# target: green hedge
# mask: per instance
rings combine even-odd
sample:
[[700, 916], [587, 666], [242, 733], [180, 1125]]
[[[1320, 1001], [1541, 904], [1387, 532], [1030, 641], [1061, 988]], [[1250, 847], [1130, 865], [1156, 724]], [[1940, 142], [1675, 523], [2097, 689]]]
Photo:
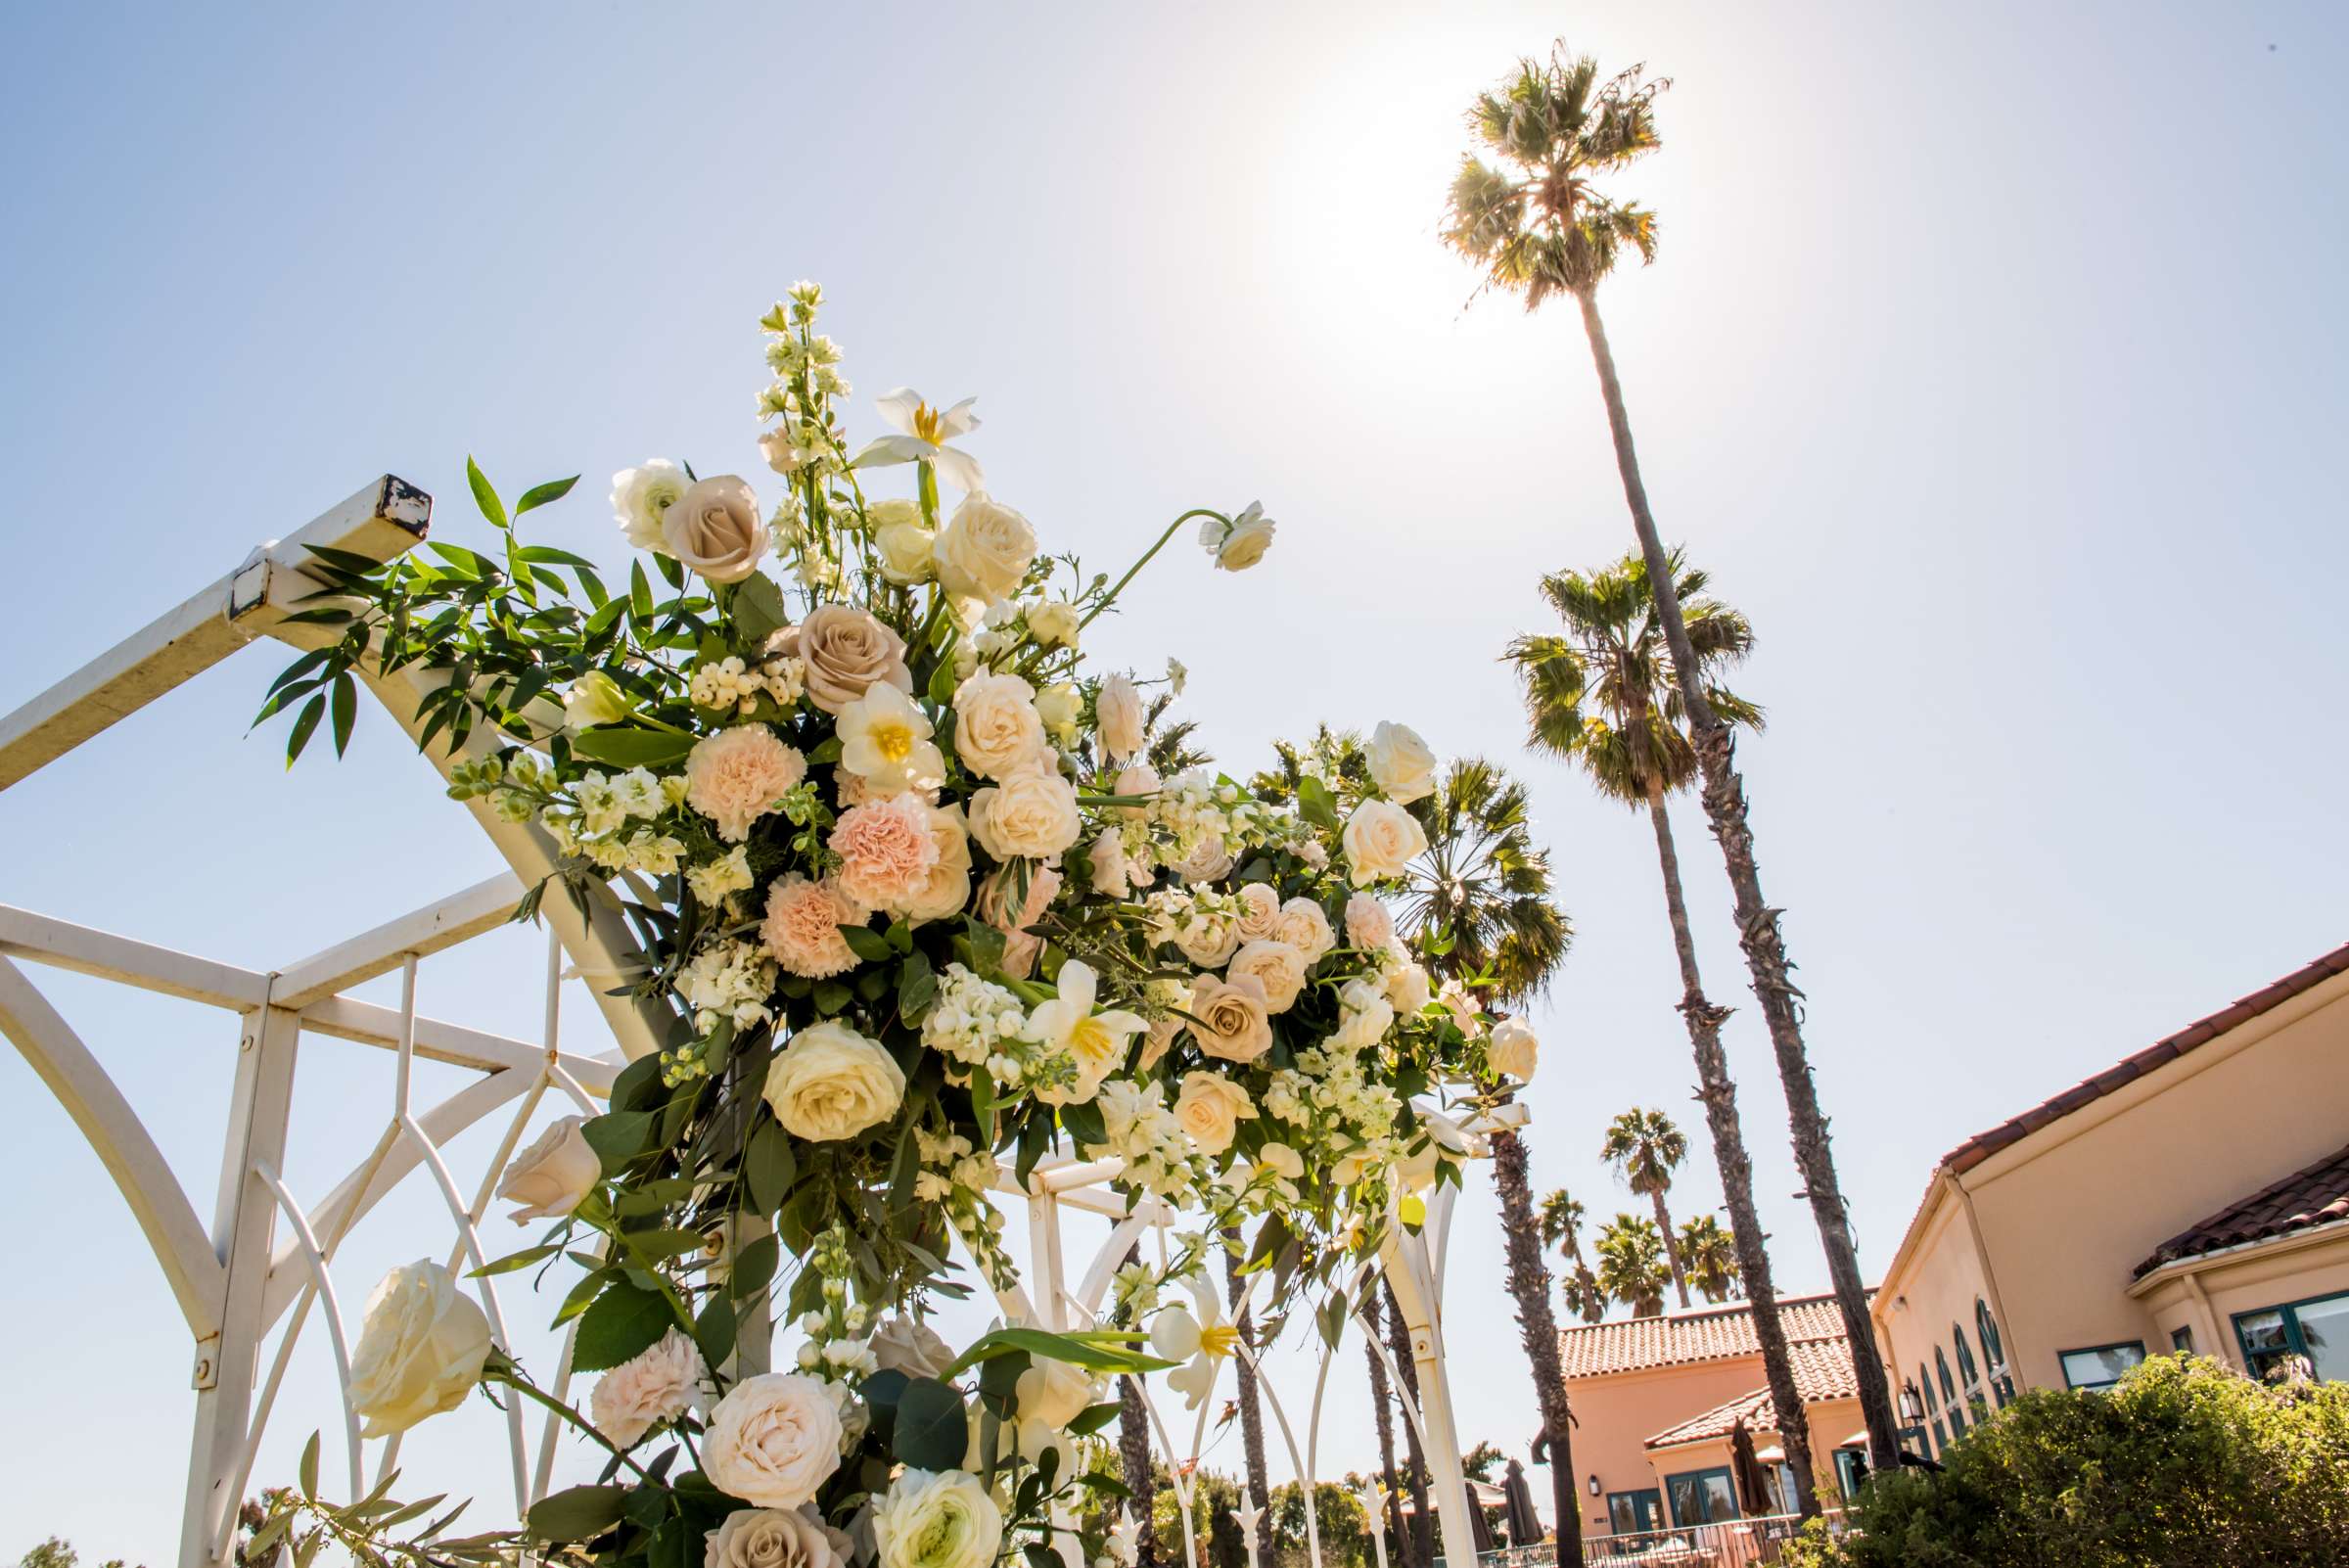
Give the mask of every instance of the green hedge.
[[2349, 1564], [2349, 1383], [2263, 1388], [2210, 1359], [2169, 1356], [2146, 1360], [2107, 1392], [2039, 1390], [2025, 1395], [1950, 1450], [1944, 1474], [1911, 1470], [1875, 1478], [1851, 1512], [1858, 1533], [1834, 1543], [1817, 1531], [1788, 1547], [1788, 1568], [2293, 1568]]

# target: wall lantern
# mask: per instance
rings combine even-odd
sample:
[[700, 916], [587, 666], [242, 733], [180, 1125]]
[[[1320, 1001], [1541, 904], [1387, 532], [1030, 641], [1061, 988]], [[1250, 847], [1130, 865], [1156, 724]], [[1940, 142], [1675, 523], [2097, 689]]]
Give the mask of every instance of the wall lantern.
[[1900, 1397], [1900, 1409], [1904, 1422], [1911, 1426], [1922, 1425], [1924, 1414], [1921, 1398], [1913, 1379], [1903, 1384]]
[[1590, 1496], [1595, 1497], [1601, 1495], [1601, 1486], [1600, 1479], [1594, 1472], [1588, 1477], [1588, 1490]]

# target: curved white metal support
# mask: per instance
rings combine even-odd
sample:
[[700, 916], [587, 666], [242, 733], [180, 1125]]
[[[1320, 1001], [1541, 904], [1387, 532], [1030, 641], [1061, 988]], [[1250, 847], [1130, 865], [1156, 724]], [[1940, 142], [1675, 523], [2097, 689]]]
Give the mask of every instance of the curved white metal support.
[[[345, 1416], [349, 1497], [354, 1501], [364, 1497], [361, 1425], [350, 1393], [351, 1364], [345, 1321], [333, 1284], [327, 1259], [302, 1209], [270, 1164], [256, 1161], [253, 1174], [269, 1188], [296, 1233], [322, 1307], [337, 1371]], [[268, 1412], [265, 1404], [255, 1416], [243, 1476], [237, 1489], [240, 1494], [251, 1475], [251, 1452], [257, 1449], [259, 1434]]]
[[186, 1195], [140, 1120], [85, 1044], [13, 962], [0, 956], [0, 1027], [67, 1111], [119, 1188], [161, 1268], [193, 1335], [201, 1341], [219, 1332], [226, 1284], [223, 1264]]

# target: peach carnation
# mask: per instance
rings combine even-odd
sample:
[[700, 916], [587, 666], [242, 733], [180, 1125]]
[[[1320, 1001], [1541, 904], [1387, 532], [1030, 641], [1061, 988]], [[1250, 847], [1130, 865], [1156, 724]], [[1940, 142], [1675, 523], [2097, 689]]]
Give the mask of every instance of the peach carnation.
[[807, 767], [803, 754], [783, 741], [765, 724], [745, 724], [726, 729], [699, 740], [686, 759], [687, 805], [714, 821], [722, 839], [730, 843], [743, 843], [756, 819], [773, 809], [778, 800], [804, 780]]
[[786, 971], [808, 979], [826, 979], [854, 969], [857, 960], [839, 929], [844, 924], [860, 924], [865, 916], [830, 879], [815, 883], [794, 871], [770, 886], [761, 936], [765, 947]]
[[940, 848], [930, 822], [931, 807], [915, 794], [902, 793], [883, 801], [856, 807], [842, 814], [829, 839], [829, 848], [842, 858], [837, 880], [842, 892], [863, 905], [898, 913], [923, 894], [940, 857]]

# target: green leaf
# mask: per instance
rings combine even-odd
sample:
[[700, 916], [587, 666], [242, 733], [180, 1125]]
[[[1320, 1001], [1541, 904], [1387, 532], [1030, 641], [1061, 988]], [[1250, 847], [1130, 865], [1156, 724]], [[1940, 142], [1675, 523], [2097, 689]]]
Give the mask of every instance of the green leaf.
[[898, 1003], [899, 1015], [909, 1024], [918, 1022], [928, 1011], [938, 990], [936, 978], [926, 954], [918, 951], [908, 954], [900, 965]]
[[960, 1393], [945, 1383], [929, 1377], [909, 1380], [898, 1400], [893, 1433], [893, 1453], [904, 1465], [936, 1472], [959, 1467], [969, 1446], [969, 1418]]
[[780, 586], [762, 573], [753, 573], [736, 586], [731, 602], [732, 615], [737, 627], [747, 641], [761, 641], [788, 623], [788, 615]]
[[1071, 1436], [1088, 1436], [1101, 1430], [1120, 1415], [1123, 1407], [1121, 1402], [1111, 1401], [1090, 1406], [1070, 1421], [1064, 1430]]
[[1299, 815], [1311, 823], [1332, 831], [1340, 827], [1333, 799], [1325, 784], [1309, 774], [1300, 779], [1297, 801]]
[[620, 1523], [631, 1489], [614, 1485], [586, 1485], [574, 1487], [552, 1494], [528, 1509], [527, 1522], [530, 1534], [537, 1539], [561, 1544], [588, 1540]]
[[602, 1370], [622, 1364], [650, 1348], [675, 1321], [668, 1297], [620, 1278], [607, 1287], [580, 1316], [574, 1351], [574, 1369], [580, 1372]]
[[868, 962], [885, 962], [893, 955], [885, 937], [866, 926], [844, 924], [838, 927], [845, 941], [857, 957]]
[[1060, 1107], [1060, 1124], [1082, 1145], [1098, 1146], [1107, 1143], [1104, 1115], [1099, 1105], [1090, 1101], [1080, 1104], [1074, 1103]]
[[469, 455], [467, 461], [467, 478], [474, 496], [484, 516], [494, 526], [504, 530], [510, 524], [504, 507], [496, 492], [473, 457]]
[[790, 1136], [777, 1122], [769, 1121], [762, 1124], [752, 1135], [743, 1163], [743, 1174], [754, 1206], [761, 1215], [773, 1215], [787, 1195], [796, 1173], [796, 1157]]
[[689, 1255], [700, 1251], [704, 1240], [699, 1232], [679, 1227], [670, 1226], [639, 1231], [623, 1231], [623, 1238], [639, 1257], [656, 1262], [669, 1258]]
[[545, 1259], [562, 1250], [560, 1242], [530, 1247], [489, 1262], [482, 1268], [470, 1271], [466, 1277], [477, 1278], [492, 1276], [520, 1270]]
[[587, 1120], [581, 1127], [582, 1134], [599, 1155], [606, 1176], [614, 1175], [643, 1151], [656, 1118], [654, 1112], [612, 1112]]
[[735, 1300], [748, 1299], [765, 1288], [772, 1278], [780, 1260], [780, 1247], [776, 1236], [772, 1233], [758, 1237], [743, 1247], [732, 1262], [729, 1271], [729, 1292]]
[[307, 1499], [316, 1501], [321, 1435], [314, 1430], [302, 1452], [299, 1466], [299, 1481], [301, 1494]]
[[661, 766], [682, 761], [694, 746], [696, 737], [622, 725], [589, 727], [572, 738], [574, 756], [622, 768]]
[[1115, 1330], [1089, 1330], [1059, 1334], [1036, 1328], [1015, 1326], [995, 1329], [976, 1340], [944, 1374], [950, 1378], [985, 1360], [1019, 1351], [1107, 1373], [1143, 1373], [1171, 1368], [1177, 1364], [1128, 1347], [1147, 1341], [1143, 1333]]
[[739, 1325], [733, 1303], [722, 1294], [712, 1294], [697, 1316], [694, 1337], [707, 1366], [714, 1369], [722, 1365], [732, 1355], [737, 1341]]
[[286, 761], [289, 769], [299, 758], [317, 726], [324, 712], [326, 700], [324, 693], [311, 697], [298, 715], [289, 738]]
[[[550, 503], [567, 495], [580, 477], [576, 475], [570, 478], [538, 484], [526, 491], [519, 499], [514, 509], [514, 516], [518, 518], [539, 506]], [[585, 565], [574, 557], [564, 559], [562, 565]], [[525, 559], [539, 559], [539, 557], [526, 555]]]
[[345, 669], [337, 675], [332, 687], [332, 730], [336, 754], [339, 758], [345, 753], [355, 717], [356, 701], [355, 684], [348, 670]]
[[630, 586], [629, 601], [633, 615], [639, 623], [649, 623], [653, 617], [654, 605], [650, 584], [640, 561], [632, 561], [630, 568]]

